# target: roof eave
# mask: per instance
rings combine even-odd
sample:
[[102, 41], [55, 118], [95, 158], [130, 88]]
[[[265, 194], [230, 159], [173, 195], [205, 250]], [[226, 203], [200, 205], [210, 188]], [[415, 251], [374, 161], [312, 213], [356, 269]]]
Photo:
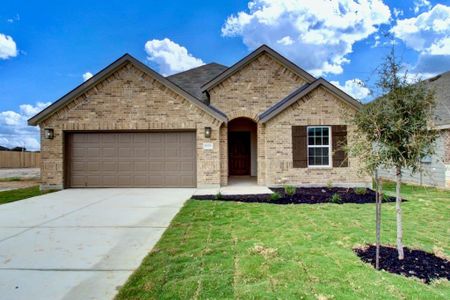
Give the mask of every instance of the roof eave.
[[361, 109], [362, 104], [349, 95], [322, 78], [319, 78], [301, 91], [288, 99], [285, 98], [279, 101], [285, 101], [284, 105], [279, 106], [271, 111], [272, 107], [267, 110], [259, 115], [258, 120], [262, 123], [266, 123], [273, 118], [297, 101], [305, 96], [321, 85], [353, 107], [357, 110]]

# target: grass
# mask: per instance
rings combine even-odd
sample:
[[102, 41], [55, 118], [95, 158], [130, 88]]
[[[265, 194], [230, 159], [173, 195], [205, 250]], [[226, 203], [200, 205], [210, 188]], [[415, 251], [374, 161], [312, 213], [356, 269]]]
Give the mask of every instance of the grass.
[[0, 192], [0, 205], [20, 200], [26, 199], [32, 197], [37, 196], [51, 192], [52, 191], [40, 191], [39, 186], [32, 186], [34, 187], [23, 188], [12, 190], [4, 191]]
[[[305, 299], [450, 299], [450, 283], [444, 280], [427, 285], [414, 278], [407, 278], [382, 271], [377, 271], [369, 265], [364, 263], [353, 253], [352, 247], [375, 241], [375, 206], [371, 204], [282, 205], [189, 200], [175, 218], [159, 242], [121, 289], [117, 299]], [[404, 218], [404, 242], [406, 246], [449, 256], [450, 234], [448, 223], [450, 219], [450, 193], [431, 188], [426, 188], [404, 185], [402, 189], [403, 196], [409, 200], [403, 204]], [[382, 238], [384, 244], [395, 244], [395, 203], [383, 203]], [[384, 188], [392, 195], [394, 190], [394, 185], [389, 183]]]

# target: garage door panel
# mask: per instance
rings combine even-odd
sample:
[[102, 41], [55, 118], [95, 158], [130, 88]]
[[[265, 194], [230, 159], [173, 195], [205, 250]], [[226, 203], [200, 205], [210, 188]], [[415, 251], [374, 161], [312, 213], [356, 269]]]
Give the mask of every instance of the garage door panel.
[[108, 172], [108, 171], [110, 172], [117, 171], [117, 164], [118, 163], [114, 162], [103, 161], [102, 166], [102, 168], [101, 168], [104, 172]]
[[94, 172], [100, 169], [101, 163], [102, 162], [96, 161], [89, 161], [91, 162], [87, 162], [87, 169], [88, 171], [92, 171]]
[[68, 136], [68, 185], [75, 187], [112, 187], [116, 186], [125, 187], [194, 187], [196, 183], [196, 163], [195, 154], [196, 144], [194, 132], [160, 132], [156, 133], [73, 133]]
[[103, 175], [102, 178], [103, 181], [102, 182], [103, 184], [101, 185], [108, 187], [114, 186], [118, 186], [117, 177], [118, 176], [112, 175]]
[[108, 157], [116, 157], [117, 155], [117, 148], [108, 147], [104, 147], [102, 150], [102, 156], [107, 158]]
[[189, 173], [194, 171], [195, 169], [195, 164], [192, 162], [186, 162], [184, 161], [180, 163], [180, 171], [185, 172], [189, 172]]
[[144, 162], [138, 161], [140, 162], [134, 162], [134, 171], [139, 172], [147, 172], [148, 168], [148, 164], [145, 160]]

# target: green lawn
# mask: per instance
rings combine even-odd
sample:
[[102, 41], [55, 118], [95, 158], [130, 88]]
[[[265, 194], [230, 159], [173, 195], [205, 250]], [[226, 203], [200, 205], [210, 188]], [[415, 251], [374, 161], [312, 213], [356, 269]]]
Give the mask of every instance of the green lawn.
[[0, 205], [3, 204], [12, 202], [44, 194], [45, 194], [51, 191], [41, 191], [39, 190], [39, 186], [34, 186], [32, 187], [24, 188], [0, 192]]
[[[250, 204], [226, 202], [189, 200], [179, 213], [156, 246], [120, 291], [116, 299], [227, 299], [231, 298], [246, 299], [444, 299], [450, 299], [450, 283], [445, 280], [427, 285], [418, 280], [375, 270], [369, 265], [362, 262], [352, 251], [353, 247], [374, 241], [375, 234], [374, 217], [376, 207], [372, 204], [357, 205], [353, 204], [293, 205]], [[409, 201], [404, 203], [404, 242], [405, 246], [438, 252], [450, 257], [450, 193], [430, 188], [423, 188], [404, 185], [403, 194]], [[395, 203], [383, 204], [382, 243], [395, 244]], [[386, 184], [386, 190], [392, 193], [394, 188], [393, 184]]]

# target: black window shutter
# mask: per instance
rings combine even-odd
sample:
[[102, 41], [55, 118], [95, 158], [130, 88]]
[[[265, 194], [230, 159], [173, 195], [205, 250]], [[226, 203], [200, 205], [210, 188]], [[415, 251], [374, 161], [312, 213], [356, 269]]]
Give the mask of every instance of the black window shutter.
[[292, 126], [292, 142], [293, 164], [293, 168], [307, 168], [307, 126]]
[[332, 141], [333, 161], [333, 167], [348, 167], [348, 159], [347, 152], [344, 150], [347, 145], [347, 125], [332, 125]]

